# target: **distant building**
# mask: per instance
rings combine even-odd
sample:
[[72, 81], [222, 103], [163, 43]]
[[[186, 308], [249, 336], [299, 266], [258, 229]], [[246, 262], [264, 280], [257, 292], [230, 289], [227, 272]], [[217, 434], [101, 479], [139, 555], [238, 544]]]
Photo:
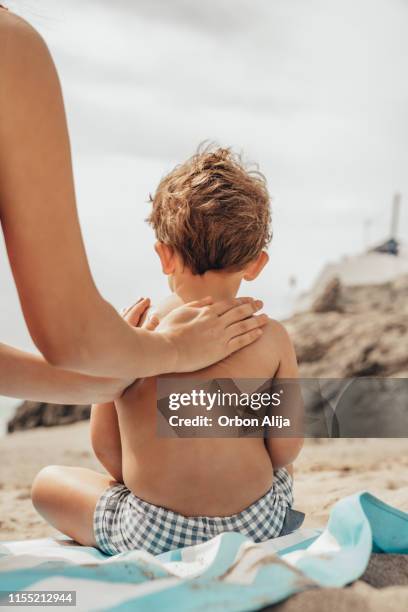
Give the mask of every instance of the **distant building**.
[[383, 243], [375, 247], [370, 250], [371, 252], [375, 252], [384, 253], [396, 256], [400, 253], [399, 252], [400, 246], [398, 241], [393, 238], [389, 239]]
[[398, 234], [398, 226], [401, 198], [400, 194], [395, 194], [393, 202], [393, 206], [390, 236], [387, 240], [359, 255], [345, 257], [339, 262], [326, 265], [309, 292], [300, 296], [296, 301], [295, 312], [309, 309], [314, 300], [332, 278], [338, 277], [342, 284], [348, 286], [378, 284], [389, 282], [403, 275], [408, 275], [408, 247], [400, 242], [397, 238]]

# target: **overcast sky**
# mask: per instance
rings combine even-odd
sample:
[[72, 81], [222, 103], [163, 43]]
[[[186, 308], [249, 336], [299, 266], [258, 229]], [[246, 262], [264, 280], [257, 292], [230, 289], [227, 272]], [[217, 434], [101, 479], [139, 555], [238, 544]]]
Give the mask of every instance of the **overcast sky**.
[[[273, 200], [274, 230], [270, 267], [258, 281], [244, 290], [265, 299], [270, 313], [278, 317], [287, 310], [288, 278], [295, 274], [300, 288], [307, 288], [327, 261], [363, 250], [366, 241], [384, 238], [388, 231], [392, 194], [399, 189], [405, 197], [400, 232], [408, 239], [408, 87], [407, 70], [408, 44], [408, 4], [407, 0], [149, 0], [11, 0], [7, 3], [38, 28], [51, 48], [62, 81], [72, 141], [80, 215], [92, 268], [101, 291], [118, 307], [143, 294], [157, 299], [166, 289], [151, 247], [151, 230], [142, 222], [148, 213], [147, 197], [163, 174], [194, 151], [201, 141], [209, 139], [242, 151], [248, 160], [258, 162], [268, 181]], [[0, 247], [0, 336], [4, 342], [29, 346], [3, 252]], [[371, 220], [370, 236], [364, 235], [364, 221]]]

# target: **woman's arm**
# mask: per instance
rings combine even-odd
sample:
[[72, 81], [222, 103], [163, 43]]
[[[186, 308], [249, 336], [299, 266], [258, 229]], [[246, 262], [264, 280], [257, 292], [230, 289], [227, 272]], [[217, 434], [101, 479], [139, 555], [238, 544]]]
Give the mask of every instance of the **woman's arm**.
[[117, 379], [97, 378], [59, 369], [46, 362], [42, 357], [30, 354], [5, 345], [0, 344], [0, 391], [2, 395], [35, 401], [66, 404], [90, 404], [94, 402], [101, 402], [108, 401], [120, 395], [124, 385]]
[[196, 305], [171, 314], [169, 319], [155, 334], [130, 328], [98, 293], [90, 272], [80, 230], [76, 208], [68, 133], [60, 86], [55, 68], [47, 48], [40, 36], [26, 23], [14, 15], [0, 11], [0, 217], [10, 262], [27, 326], [36, 345], [48, 361], [54, 365], [98, 376], [119, 377], [125, 386], [138, 376], [148, 376], [168, 372], [196, 370], [221, 359], [256, 339], [265, 320], [254, 317], [243, 321], [259, 309], [251, 302], [238, 306], [236, 301], [200, 308]]
[[[49, 364], [41, 357], [4, 345], [0, 344], [0, 393], [7, 396], [36, 401], [67, 404], [91, 404], [97, 402], [107, 402], [118, 397], [123, 390], [123, 381], [119, 379], [93, 377], [59, 369]], [[144, 298], [139, 300], [122, 314], [129, 325], [136, 326], [140, 324], [150, 305], [150, 299]], [[144, 328], [153, 331], [159, 322], [153, 318], [144, 322]]]

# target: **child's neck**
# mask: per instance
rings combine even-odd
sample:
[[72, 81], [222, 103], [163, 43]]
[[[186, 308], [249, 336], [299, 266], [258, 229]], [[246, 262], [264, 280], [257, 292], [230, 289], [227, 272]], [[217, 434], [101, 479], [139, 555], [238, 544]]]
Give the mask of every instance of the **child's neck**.
[[173, 291], [177, 295], [186, 303], [192, 301], [201, 299], [210, 296], [217, 300], [229, 299], [236, 296], [243, 276], [238, 273], [234, 273], [221, 271], [209, 271], [202, 275], [195, 275], [185, 270], [181, 275], [172, 279]]

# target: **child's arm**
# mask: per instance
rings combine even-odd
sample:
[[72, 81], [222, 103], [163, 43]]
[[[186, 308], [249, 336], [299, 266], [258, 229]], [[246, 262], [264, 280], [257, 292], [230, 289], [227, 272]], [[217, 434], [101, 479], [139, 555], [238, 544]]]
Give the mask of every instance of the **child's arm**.
[[[295, 379], [299, 377], [296, 355], [292, 342], [285, 328], [273, 320], [272, 324], [273, 340], [275, 347], [279, 350], [280, 356], [279, 366], [275, 374], [274, 378], [279, 379]], [[266, 440], [266, 446], [272, 461], [273, 468], [276, 469], [290, 465], [297, 457], [303, 445], [303, 437], [290, 438], [278, 437], [268, 437]], [[297, 396], [294, 400], [297, 404], [299, 399], [295, 390], [294, 396]], [[297, 408], [302, 409], [300, 402]], [[295, 415], [299, 417], [303, 415]]]
[[[110, 475], [118, 482], [123, 482], [122, 463], [122, 452], [120, 432], [116, 407], [113, 402], [94, 404], [91, 410], [91, 418], [90, 422], [92, 447], [97, 458]], [[125, 310], [122, 315], [129, 325], [136, 327], [142, 327], [147, 330], [153, 332], [159, 322], [157, 315], [153, 314], [148, 318], [148, 308], [150, 301], [145, 299], [139, 300], [140, 308], [133, 306]]]
[[123, 482], [122, 465], [122, 451], [120, 433], [116, 408], [114, 402], [92, 405], [90, 426], [91, 428], [91, 440], [93, 449], [97, 458], [110, 475], [118, 482]]

